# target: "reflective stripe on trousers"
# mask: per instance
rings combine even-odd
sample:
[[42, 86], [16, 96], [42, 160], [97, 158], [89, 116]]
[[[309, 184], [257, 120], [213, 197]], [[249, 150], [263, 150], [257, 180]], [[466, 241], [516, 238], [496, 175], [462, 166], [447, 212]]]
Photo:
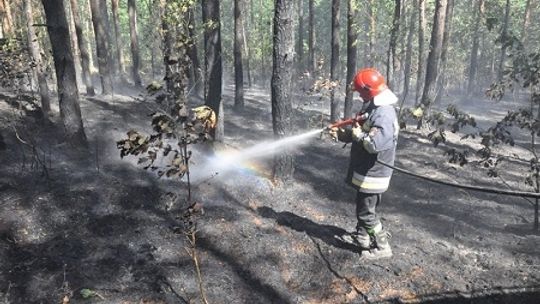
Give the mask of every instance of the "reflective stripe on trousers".
[[391, 176], [385, 177], [374, 177], [364, 176], [354, 172], [352, 179], [352, 183], [362, 189], [371, 190], [379, 190], [383, 191], [388, 189], [390, 181]]

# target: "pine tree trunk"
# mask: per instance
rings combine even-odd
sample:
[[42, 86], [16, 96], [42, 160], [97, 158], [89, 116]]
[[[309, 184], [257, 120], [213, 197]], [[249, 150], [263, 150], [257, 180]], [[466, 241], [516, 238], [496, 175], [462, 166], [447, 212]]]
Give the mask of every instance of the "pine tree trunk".
[[94, 76], [92, 71], [98, 70], [96, 63], [97, 59], [93, 56], [98, 52], [94, 52], [94, 47], [93, 43], [95, 43], [95, 35], [93, 27], [93, 24], [91, 16], [92, 15], [91, 10], [91, 4], [89, 0], [86, 6], [86, 18], [81, 19], [86, 20], [85, 25], [85, 29], [88, 37], [87, 41], [87, 45], [89, 60], [90, 76]]
[[376, 23], [375, 4], [374, 0], [368, 0], [367, 5], [367, 12], [366, 17], [367, 19], [364, 24], [365, 25], [364, 29], [367, 36], [367, 43], [365, 43], [364, 50], [367, 59], [366, 62], [368, 67], [374, 67], [375, 63], [375, 59], [374, 50], [376, 35]]
[[484, 0], [479, 0], [478, 5], [478, 10], [476, 11], [475, 26], [472, 46], [470, 58], [469, 70], [467, 90], [468, 94], [473, 94], [476, 90], [476, 81], [478, 66], [478, 54], [479, 46], [481, 31], [480, 27], [484, 16]]
[[80, 52], [81, 62], [81, 69], [83, 81], [86, 87], [87, 95], [91, 96], [95, 95], [89, 68], [89, 56], [86, 39], [83, 32], [81, 22], [81, 18], [79, 13], [78, 2], [77, 0], [70, 0], [73, 19], [75, 27], [75, 32], [77, 36], [78, 47]]
[[[430, 46], [426, 68], [426, 77], [421, 103], [424, 109], [424, 115], [428, 115], [430, 108], [434, 101], [436, 95], [437, 85], [437, 81], [439, 70], [445, 26], [447, 0], [437, 0], [436, 4], [433, 27], [430, 42]], [[423, 123], [421, 119], [417, 127], [421, 127]]]
[[4, 4], [4, 0], [0, 0], [0, 39], [3, 39], [7, 37], [7, 28], [10, 26], [6, 26], [5, 11]]
[[502, 40], [502, 44], [500, 56], [499, 63], [497, 71], [497, 80], [498, 82], [502, 81], [504, 70], [504, 64], [506, 56], [507, 45], [506, 41], [508, 38], [508, 31], [510, 15], [510, 0], [506, 0], [505, 16], [503, 26], [501, 33]]
[[50, 94], [45, 71], [43, 69], [43, 63], [42, 61], [39, 43], [35, 32], [31, 0], [24, 0], [24, 10], [27, 24], [27, 38], [28, 46], [33, 62], [35, 66], [35, 72], [37, 80], [41, 102], [41, 107], [44, 119], [47, 119], [50, 111]]
[[84, 130], [79, 103], [77, 86], [72, 52], [70, 46], [70, 41], [68, 25], [63, 0], [42, 0], [43, 5], [47, 22], [47, 28], [52, 48], [53, 58], [55, 67], [59, 100], [60, 114], [62, 119], [67, 140], [72, 143], [80, 145], [86, 143], [86, 137]]
[[235, 81], [235, 97], [234, 106], [235, 110], [242, 110], [244, 107], [244, 99], [243, 76], [242, 48], [243, 38], [242, 32], [243, 16], [243, 4], [242, 0], [234, 0], [234, 59]]
[[[289, 136], [292, 131], [291, 119], [292, 111], [291, 95], [292, 69], [294, 54], [294, 33], [293, 29], [294, 11], [294, 2], [286, 0], [276, 0], [273, 31], [273, 68], [271, 84], [272, 114], [273, 129], [275, 138], [281, 138]], [[274, 157], [273, 172], [273, 177], [275, 181], [283, 181], [292, 178], [294, 171], [294, 158], [290, 151], [285, 151], [278, 154]]]
[[75, 65], [76, 75], [78, 87], [80, 87], [83, 85], [81, 61], [81, 58], [79, 53], [78, 42], [74, 21], [73, 15], [70, 3], [70, 0], [65, 2], [66, 13], [66, 17], [68, 21], [68, 28], [70, 32], [71, 44], [70, 43], [72, 50], [73, 58]]
[[132, 59], [132, 78], [136, 87], [141, 87], [142, 83], [139, 71], [140, 67], [140, 59], [138, 38], [137, 21], [137, 10], [135, 0], [128, 0], [128, 10], [130, 30], [130, 43]]
[[447, 76], [446, 78], [447, 66], [447, 56], [449, 45], [448, 46], [451, 36], [452, 24], [454, 4], [454, 0], [448, 0], [446, 12], [445, 25], [440, 63], [439, 73], [440, 75], [437, 80], [437, 91], [434, 103], [439, 103], [442, 98], [442, 95], [444, 95], [444, 88], [446, 84]]
[[[105, 27], [105, 35], [108, 42], [108, 46], [109, 48], [108, 52], [109, 56], [109, 62], [111, 66], [110, 70], [111, 70], [113, 88], [114, 90], [114, 85], [117, 80], [115, 76], [119, 76], [123, 77], [123, 75], [119, 73], [119, 63], [116, 54], [116, 48], [117, 44], [115, 39], [114, 30], [111, 24], [110, 16], [108, 12], [108, 7], [104, 5], [105, 6], [100, 6], [100, 11], [104, 21]], [[109, 0], [105, 0], [106, 3]]]
[[95, 36], [98, 66], [101, 82], [103, 95], [111, 95], [113, 92], [112, 80], [110, 68], [111, 68], [110, 59], [110, 49], [106, 29], [106, 24], [103, 16], [106, 15], [106, 0], [89, 0], [91, 5], [92, 19]]
[[303, 0], [298, 0], [298, 36], [296, 50], [297, 58], [296, 63], [297, 61], [297, 70], [302, 71], [304, 66], [303, 63], [304, 54], [303, 50], [304, 44], [304, 4]]
[[308, 35], [308, 41], [309, 63], [309, 70], [312, 75], [312, 77], [315, 77], [316, 69], [315, 45], [316, 35], [315, 37], [314, 24], [314, 0], [308, 0], [309, 2], [309, 6]]
[[242, 35], [243, 43], [245, 58], [247, 79], [248, 83], [248, 87], [251, 88], [252, 84], [252, 79], [251, 75], [250, 62], [251, 61], [250, 56], [250, 50], [249, 45], [247, 42], [247, 36], [244, 23], [242, 23]]
[[403, 92], [404, 78], [404, 62], [405, 62], [404, 58], [406, 53], [407, 33], [408, 26], [407, 19], [410, 14], [408, 10], [409, 3], [413, 0], [401, 0], [400, 14], [399, 23], [399, 27], [397, 35], [395, 53], [393, 61], [394, 65], [394, 72], [392, 88], [394, 92]]
[[[483, 71], [489, 71], [490, 65], [491, 59], [492, 61], [493, 55], [488, 58], [489, 52], [483, 51], [479, 51], [478, 65], [477, 66], [478, 70], [476, 74], [475, 82], [475, 86], [478, 90], [476, 91], [480, 92], [479, 88], [485, 85], [488, 80], [488, 74], [491, 78], [493, 74], [491, 72], [487, 73], [481, 73], [483, 69]], [[487, 50], [488, 46], [492, 47], [487, 40], [486, 35], [482, 34], [480, 37], [480, 41], [479, 50]]]
[[[265, 26], [263, 18], [261, 16], [259, 23], [260, 40], [261, 56], [261, 67], [260, 76], [261, 82], [265, 88], [267, 79], [265, 76], [265, 72], [267, 69], [267, 65], [266, 61], [267, 55], [265, 45], [264, 43], [266, 39], [265, 38], [265, 33], [267, 32], [267, 28]], [[262, 10], [266, 9], [263, 4], [263, 0], [260, 0], [260, 9]]]
[[[151, 16], [153, 21], [147, 25], [150, 30], [149, 30], [152, 34], [151, 36], [154, 41], [163, 41], [162, 35], [160, 29], [159, 31], [161, 18], [160, 13], [160, 0], [148, 1], [147, 9], [151, 12]], [[158, 68], [158, 62], [157, 60], [161, 43], [153, 43], [150, 50], [151, 54], [151, 58], [152, 80], [154, 80], [159, 73], [161, 69]]]
[[390, 37], [389, 47], [387, 53], [387, 58], [386, 67], [387, 71], [386, 80], [389, 87], [393, 86], [393, 79], [397, 64], [396, 63], [396, 55], [397, 41], [397, 37], [399, 30], [401, 10], [401, 0], [394, 0], [394, 10], [392, 26]]
[[344, 105], [344, 118], [348, 118], [352, 116], [352, 112], [353, 96], [354, 91], [352, 85], [351, 85], [356, 72], [357, 66], [357, 48], [358, 30], [356, 22], [355, 22], [358, 16], [357, 12], [358, 8], [358, 0], [348, 0], [347, 31], [347, 64], [346, 87], [346, 95]]
[[[335, 82], [339, 82], [339, 62], [340, 38], [339, 34], [340, 20], [340, 0], [332, 0], [332, 18], [331, 41], [331, 58], [330, 75], [330, 79]], [[330, 102], [331, 106], [330, 113], [330, 118], [331, 122], [336, 122], [339, 118], [339, 100], [335, 96], [336, 91], [337, 87], [331, 91]]]
[[493, 56], [491, 56], [490, 63], [490, 73], [489, 71], [490, 79], [489, 81], [490, 83], [495, 82], [498, 76], [497, 71], [498, 73], [496, 66], [498, 67], [497, 64], [497, 60], [495, 55]]
[[224, 135], [224, 131], [223, 114], [221, 110], [222, 78], [221, 31], [220, 22], [220, 5], [219, 0], [202, 0], [202, 7], [203, 22], [207, 24], [211, 23], [215, 25], [211, 28], [206, 28], [204, 35], [205, 57], [205, 78], [208, 84], [205, 96], [205, 104], [214, 110], [218, 118], [218, 120], [214, 136], [214, 140], [219, 142], [223, 141]]
[[[534, 206], [534, 220], [533, 229], [536, 231], [540, 231], [540, 199], [536, 198]], [[531, 142], [532, 152], [535, 157], [531, 161], [531, 163], [539, 163], [537, 148], [536, 150], [536, 141], [537, 133], [532, 131], [531, 137], [532, 135]], [[540, 193], [540, 170], [536, 165], [535, 172], [535, 185], [534, 189], [536, 193]], [[533, 95], [534, 93], [532, 87], [529, 87], [529, 91], [531, 104], [531, 114], [534, 109], [535, 103], [533, 99]], [[537, 113], [536, 114], [536, 121], [540, 121], [540, 105], [538, 105], [536, 109]]]
[[409, 25], [407, 37], [407, 42], [405, 59], [404, 70], [404, 85], [400, 103], [400, 107], [399, 111], [402, 112], [404, 103], [406, 99], [409, 92], [410, 87], [411, 69], [412, 58], [413, 48], [413, 39], [415, 27], [415, 23], [418, 11], [416, 9], [418, 0], [416, 0], [412, 7], [412, 11], [410, 14]]
[[186, 19], [188, 20], [188, 27], [187, 31], [191, 41], [192, 42], [188, 49], [188, 55], [191, 61], [190, 71], [192, 80], [192, 89], [194, 90], [194, 94], [198, 96], [204, 96], [204, 85], [203, 74], [201, 66], [198, 55], [197, 40], [197, 36], [195, 32], [196, 25], [195, 22], [195, 14], [194, 7], [190, 6], [189, 10], [188, 8]]
[[163, 34], [163, 61], [165, 72], [164, 81], [165, 79], [166, 89], [169, 96], [174, 96], [174, 86], [173, 73], [171, 65], [171, 62], [173, 50], [173, 29], [169, 27], [168, 21], [169, 15], [169, 6], [166, 0], [159, 0], [160, 13], [161, 17], [161, 31]]
[[13, 37], [14, 33], [13, 26], [13, 22], [11, 14], [10, 4], [9, 0], [0, 0], [0, 19], [2, 27], [2, 33], [4, 38], [9, 38]]
[[[121, 75], [122, 79], [125, 72], [124, 61], [124, 57], [122, 49], [121, 33], [119, 21], [118, 4], [119, 0], [111, 0], [112, 8], [112, 20], [114, 28], [114, 43], [116, 47], [117, 74]], [[131, 33], [131, 11], [130, 14], [130, 35]], [[130, 9], [129, 5], [130, 1], [128, 0], [128, 10]]]
[[521, 39], [524, 46], [527, 46], [528, 39], [528, 35], [527, 31], [529, 27], [531, 14], [531, 0], [527, 0], [525, 8], [524, 16], [523, 20], [522, 29]]
[[418, 0], [418, 12], [419, 16], [418, 25], [418, 66], [417, 71], [416, 92], [415, 96], [416, 104], [417, 106], [419, 104], [425, 80], [425, 45], [424, 41], [425, 37], [426, 22], [425, 11], [425, 0]]

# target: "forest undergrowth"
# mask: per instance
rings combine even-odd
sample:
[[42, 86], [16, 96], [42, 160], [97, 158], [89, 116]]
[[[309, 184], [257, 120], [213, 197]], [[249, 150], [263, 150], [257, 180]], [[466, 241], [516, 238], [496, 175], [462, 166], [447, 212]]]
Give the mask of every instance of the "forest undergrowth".
[[[540, 236], [532, 232], [532, 206], [522, 198], [478, 193], [432, 184], [396, 173], [380, 207], [384, 223], [392, 233], [393, 258], [372, 263], [361, 262], [355, 249], [334, 237], [354, 228], [354, 191], [344, 183], [349, 151], [340, 144], [324, 139], [315, 139], [294, 152], [296, 157], [295, 179], [277, 188], [268, 178], [270, 167], [266, 160], [254, 162], [224, 176], [217, 175], [192, 186], [193, 200], [197, 202], [197, 248], [200, 276], [208, 303], [464, 303], [534, 303], [540, 295]], [[115, 144], [131, 129], [150, 130], [148, 105], [129, 96], [115, 95], [106, 99], [95, 97], [82, 99], [81, 106], [90, 149], [84, 151], [63, 142], [58, 128], [31, 123], [35, 118], [22, 113], [4, 100], [0, 100], [1, 130], [6, 148], [0, 151], [0, 220], [0, 303], [88, 303], [193, 303], [201, 301], [201, 291], [189, 241], [183, 233], [185, 201], [181, 199], [186, 190], [182, 183], [165, 178], [161, 179], [137, 166], [137, 159], [121, 159]], [[505, 175], [498, 179], [490, 178], [486, 170], [470, 165], [462, 167], [446, 162], [446, 156], [425, 137], [425, 132], [407, 128], [401, 132], [398, 149], [397, 165], [417, 173], [458, 183], [500, 187], [519, 186], [524, 164], [510, 161], [504, 164]], [[257, 89], [247, 90], [245, 110], [233, 112], [233, 88], [225, 89], [225, 149], [245, 147], [272, 136], [269, 95]], [[294, 122], [297, 133], [318, 127], [327, 107], [324, 99], [301, 97], [294, 100]], [[479, 120], [492, 120], [505, 113], [491, 109], [490, 102], [477, 99], [472, 114]], [[523, 153], [518, 146], [500, 153]], [[513, 108], [513, 101], [501, 101], [499, 106]], [[192, 171], [201, 162], [194, 153]], [[459, 142], [460, 148], [467, 148], [473, 141]], [[465, 106], [460, 100], [445, 100]]]

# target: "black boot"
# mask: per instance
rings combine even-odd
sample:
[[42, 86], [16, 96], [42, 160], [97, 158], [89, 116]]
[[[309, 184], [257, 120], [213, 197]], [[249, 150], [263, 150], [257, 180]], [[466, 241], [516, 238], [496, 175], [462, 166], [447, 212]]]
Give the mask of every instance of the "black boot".
[[340, 236], [335, 236], [342, 242], [356, 246], [361, 250], [369, 250], [371, 247], [371, 236], [364, 230], [360, 230], [352, 233], [348, 233]]
[[370, 249], [366, 251], [362, 251], [361, 259], [370, 260], [374, 260], [384, 258], [388, 258], [393, 255], [391, 247], [389, 243], [389, 239], [391, 236], [389, 232], [383, 230], [374, 234], [374, 246]]

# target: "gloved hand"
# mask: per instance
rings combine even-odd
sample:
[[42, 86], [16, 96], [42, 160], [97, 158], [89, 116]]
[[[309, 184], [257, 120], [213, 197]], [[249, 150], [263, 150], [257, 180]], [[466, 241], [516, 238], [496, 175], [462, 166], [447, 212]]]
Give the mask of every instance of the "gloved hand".
[[362, 127], [357, 123], [355, 123], [352, 128], [351, 130], [352, 140], [356, 142], [363, 140], [366, 134], [362, 129]]
[[336, 127], [334, 127], [330, 129], [329, 128], [328, 133], [332, 140], [337, 142], [338, 140], [338, 132], [342, 132], [343, 131]]

